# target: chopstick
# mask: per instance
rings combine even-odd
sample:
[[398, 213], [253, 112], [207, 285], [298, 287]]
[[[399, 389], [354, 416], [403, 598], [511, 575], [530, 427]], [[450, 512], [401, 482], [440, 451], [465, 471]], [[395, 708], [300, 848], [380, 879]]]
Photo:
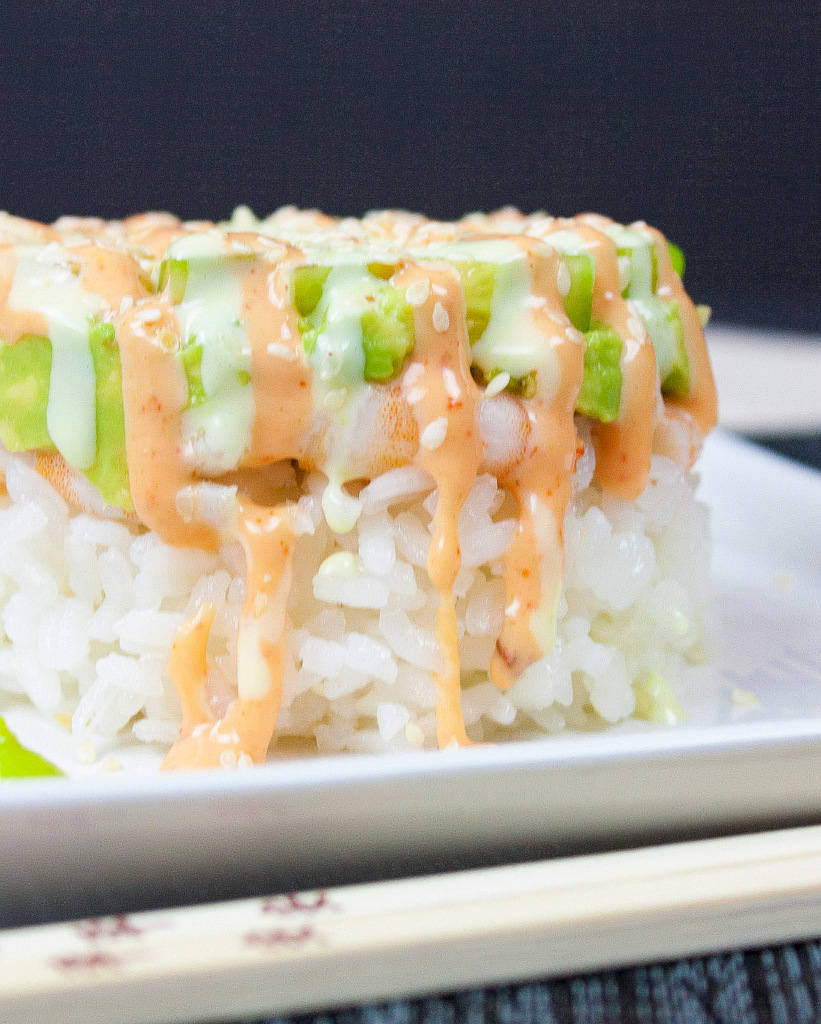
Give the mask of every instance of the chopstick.
[[73, 1020], [145, 1024], [211, 1020], [318, 1008], [562, 974], [810, 937], [821, 931], [821, 825], [801, 828], [278, 896], [0, 931], [0, 1017], [36, 1024], [65, 1024]]

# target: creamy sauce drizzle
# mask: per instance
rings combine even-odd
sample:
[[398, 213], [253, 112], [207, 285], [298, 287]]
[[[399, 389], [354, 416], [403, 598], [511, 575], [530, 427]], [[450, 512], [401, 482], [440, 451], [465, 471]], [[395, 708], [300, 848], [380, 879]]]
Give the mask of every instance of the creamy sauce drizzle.
[[[436, 633], [443, 659], [443, 668], [435, 677], [439, 698], [436, 710], [437, 740], [440, 747], [469, 744], [462, 715], [459, 646], [453, 586], [461, 564], [458, 530], [459, 512], [476, 479], [480, 461], [480, 447], [476, 411], [478, 392], [470, 373], [470, 346], [466, 327], [464, 300], [458, 275], [452, 268], [406, 266], [392, 278], [397, 287], [407, 289], [416, 281], [428, 280], [430, 287], [427, 299], [414, 310], [416, 346], [410, 368], [406, 370], [404, 392], [414, 392], [412, 406], [419, 430], [420, 442], [415, 462], [433, 477], [439, 491], [433, 526], [433, 535], [428, 556], [428, 574], [439, 598], [436, 620]], [[421, 375], [413, 372], [413, 367], [422, 367]], [[447, 373], [452, 381], [448, 387]]]

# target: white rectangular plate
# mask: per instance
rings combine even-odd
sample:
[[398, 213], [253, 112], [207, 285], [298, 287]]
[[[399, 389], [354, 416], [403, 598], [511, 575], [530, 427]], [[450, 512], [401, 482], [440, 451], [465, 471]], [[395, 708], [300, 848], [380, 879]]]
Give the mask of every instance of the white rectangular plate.
[[[709, 440], [701, 464], [704, 499], [713, 506], [714, 577], [720, 612], [722, 685], [706, 695], [689, 726], [670, 729], [645, 728], [431, 754], [322, 758], [271, 764], [252, 772], [169, 776], [121, 772], [63, 780], [11, 783], [0, 787], [0, 926], [259, 892], [280, 891], [433, 870], [701, 836], [821, 820], [821, 674], [816, 646], [821, 633], [821, 476], [720, 433]], [[34, 746], [37, 730], [22, 718], [9, 721]]]

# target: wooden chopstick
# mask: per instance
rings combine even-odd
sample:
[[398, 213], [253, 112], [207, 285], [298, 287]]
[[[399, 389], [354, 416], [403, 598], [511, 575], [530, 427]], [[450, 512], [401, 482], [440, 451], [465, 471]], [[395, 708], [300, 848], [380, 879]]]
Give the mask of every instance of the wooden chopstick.
[[201, 1021], [324, 1007], [554, 975], [809, 937], [821, 933], [821, 825], [802, 828], [287, 895], [19, 929], [0, 931], [0, 1018], [38, 1024], [66, 1024], [72, 1020], [134, 1022]]

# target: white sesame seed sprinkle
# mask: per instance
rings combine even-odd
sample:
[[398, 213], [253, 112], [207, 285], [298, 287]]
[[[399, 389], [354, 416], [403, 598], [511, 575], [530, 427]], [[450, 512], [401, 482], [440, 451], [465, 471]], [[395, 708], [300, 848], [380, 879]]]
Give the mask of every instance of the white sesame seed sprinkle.
[[425, 396], [427, 392], [425, 387], [420, 386], [414, 386], [407, 391], [406, 400], [409, 405], [414, 405], [421, 401]]
[[128, 310], [132, 308], [134, 304], [134, 298], [130, 295], [124, 295], [122, 299], [120, 304], [119, 311], [120, 315], [125, 314]]
[[97, 757], [97, 753], [92, 743], [88, 738], [84, 738], [80, 743], [77, 752], [77, 756], [79, 761], [84, 764], [90, 764], [96, 761]]
[[451, 368], [445, 367], [442, 372], [445, 389], [450, 399], [457, 401], [461, 396], [461, 390], [455, 374]]
[[292, 339], [292, 332], [290, 328], [287, 323], [283, 322], [280, 329], [280, 334], [281, 338], [285, 341]]
[[612, 301], [614, 297], [614, 293], [613, 292], [608, 290], [609, 291], [605, 291], [605, 297], [607, 301]]
[[509, 383], [511, 378], [508, 372], [504, 371], [495, 375], [488, 384], [484, 393], [486, 398], [494, 397], [503, 391]]
[[557, 275], [557, 288], [561, 296], [566, 296], [570, 290], [572, 282], [569, 268], [564, 260], [560, 260]]
[[433, 451], [439, 448], [444, 442], [447, 434], [448, 426], [448, 422], [446, 417], [441, 417], [434, 420], [425, 427], [420, 437], [420, 444], [429, 451]]
[[669, 285], [665, 285], [657, 288], [657, 296], [667, 296], [671, 294], [672, 290]]
[[150, 325], [157, 322], [161, 319], [162, 314], [160, 310], [156, 308], [146, 308], [138, 311], [134, 316], [134, 320], [145, 325]]
[[238, 764], [237, 752], [232, 749], [225, 749], [220, 754], [220, 763], [223, 768], [230, 769], [237, 768]]
[[432, 317], [434, 329], [439, 333], [443, 333], [448, 330], [450, 322], [448, 312], [441, 303], [437, 301], [434, 306]]
[[426, 302], [430, 292], [430, 281], [426, 278], [420, 278], [413, 282], [407, 289], [405, 294], [406, 300], [412, 307], [420, 307]]
[[412, 387], [420, 381], [424, 375], [425, 371], [424, 365], [419, 362], [413, 362], [408, 367], [404, 375], [403, 383], [407, 387]]
[[438, 296], [443, 296], [447, 294], [447, 289], [440, 285], [433, 282], [432, 287], [433, 293]]
[[266, 347], [267, 353], [272, 356], [289, 362], [297, 360], [297, 355], [295, 351], [286, 345], [279, 342], [269, 342]]
[[632, 316], [627, 319], [627, 328], [633, 336], [641, 341], [645, 335], [645, 329], [641, 321], [638, 317]]

